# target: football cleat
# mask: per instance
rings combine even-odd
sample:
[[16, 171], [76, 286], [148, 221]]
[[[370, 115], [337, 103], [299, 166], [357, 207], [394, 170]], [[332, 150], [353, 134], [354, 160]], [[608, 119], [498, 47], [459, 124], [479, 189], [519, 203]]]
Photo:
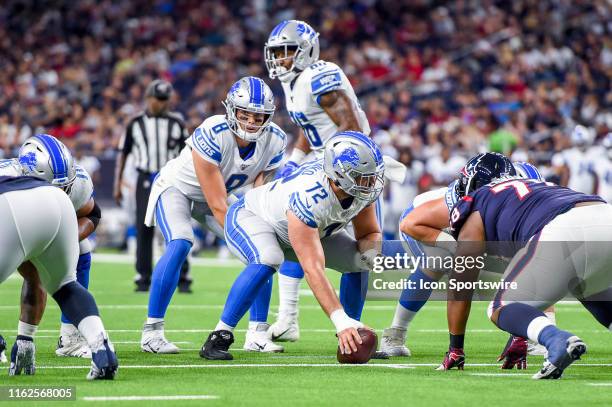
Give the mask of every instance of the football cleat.
[[78, 330], [73, 334], [60, 336], [55, 353], [57, 356], [64, 357], [74, 357], [91, 359], [91, 351], [87, 342], [80, 332]]
[[400, 328], [387, 328], [383, 330], [383, 335], [381, 340], [380, 351], [384, 352], [389, 356], [397, 357], [402, 356], [411, 356], [411, 352], [405, 345], [407, 330]]
[[276, 344], [272, 341], [268, 332], [270, 325], [266, 323], [258, 323], [255, 329], [250, 328], [247, 330], [245, 342], [243, 348], [244, 350], [249, 351], [271, 353], [277, 353], [284, 352], [284, 348], [281, 346]]
[[22, 371], [25, 375], [35, 375], [35, 346], [32, 338], [20, 335], [18, 335], [11, 351], [11, 360], [9, 370], [9, 376], [21, 375]]
[[528, 344], [527, 351], [528, 355], [537, 356], [542, 356], [546, 357], [547, 356], [547, 352], [546, 347], [530, 340], [529, 339]]
[[118, 361], [113, 347], [107, 336], [105, 334], [101, 334], [99, 338], [92, 354], [91, 370], [86, 376], [88, 380], [112, 380], [114, 379], [118, 369]]
[[6, 342], [2, 336], [0, 334], [0, 363], [5, 363], [7, 362], [6, 353], [5, 355], [6, 346]]
[[141, 350], [144, 352], [162, 354], [175, 354], [179, 353], [179, 348], [165, 338], [164, 331], [164, 321], [151, 324], [145, 324], [143, 330], [141, 340]]
[[497, 361], [504, 361], [500, 369], [513, 369], [515, 365], [518, 370], [525, 369], [527, 368], [527, 339], [515, 336], [510, 336], [505, 348], [502, 353], [498, 358]]
[[562, 375], [565, 369], [571, 365], [575, 361], [580, 359], [587, 350], [586, 344], [581, 339], [576, 336], [571, 336], [568, 338], [564, 335], [559, 335], [559, 339], [547, 348], [548, 352], [548, 358], [539, 372], [532, 376], [533, 379], [559, 379]]
[[300, 335], [298, 322], [296, 318], [281, 318], [269, 327], [268, 332], [270, 337], [272, 341], [279, 342], [295, 342], [299, 340]]
[[464, 370], [465, 359], [465, 355], [463, 349], [459, 348], [449, 348], [449, 352], [446, 352], [445, 357], [442, 363], [436, 370], [442, 371], [442, 370], [446, 371], [451, 369], [455, 367], [459, 370]]
[[199, 353], [201, 357], [210, 360], [233, 360], [233, 356], [228, 352], [229, 348], [234, 341], [234, 336], [231, 331], [223, 330], [218, 330], [210, 333], [206, 341], [203, 345]]

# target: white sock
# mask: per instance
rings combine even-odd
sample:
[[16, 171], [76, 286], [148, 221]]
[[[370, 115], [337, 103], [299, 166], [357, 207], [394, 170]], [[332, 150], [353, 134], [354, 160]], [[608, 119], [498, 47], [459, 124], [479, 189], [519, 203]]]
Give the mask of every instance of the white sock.
[[261, 322], [255, 321], [249, 321], [248, 325], [248, 329], [251, 330], [256, 331], [256, 330], [258, 326]]
[[391, 327], [394, 328], [407, 329], [410, 323], [413, 319], [416, 314], [416, 312], [407, 309], [398, 302], [396, 309]]
[[555, 311], [547, 311], [549, 312], [544, 312], [547, 318], [551, 321], [553, 325], [556, 325], [556, 318]]
[[92, 352], [96, 352], [98, 350], [97, 348], [100, 344], [100, 335], [107, 337], [101, 318], [98, 316], [92, 315], [85, 318], [79, 323], [78, 328], [79, 331], [83, 336], [86, 340]]
[[63, 323], [62, 321], [60, 329], [60, 335], [63, 336], [70, 336], [75, 334], [78, 330], [73, 324], [67, 323]]
[[34, 338], [34, 337], [39, 326], [26, 323], [20, 320], [19, 319], [18, 326], [18, 330], [17, 328], [18, 335]]
[[539, 335], [544, 328], [553, 324], [547, 317], [539, 316], [531, 321], [528, 326], [527, 331], [528, 338], [534, 342], [539, 343], [538, 340]]
[[148, 317], [146, 323], [147, 324], [153, 324], [159, 322], [163, 322], [164, 320], [164, 318], [154, 318]]
[[283, 275], [279, 273], [278, 275], [279, 289], [279, 312], [278, 319], [297, 319], [298, 311], [299, 289], [301, 279]]
[[611, 323], [608, 328], [611, 332], [612, 330], [612, 323]]
[[232, 327], [224, 323], [223, 321], [219, 320], [214, 330], [217, 331], [222, 330], [226, 330], [232, 332], [234, 331], [235, 327]]

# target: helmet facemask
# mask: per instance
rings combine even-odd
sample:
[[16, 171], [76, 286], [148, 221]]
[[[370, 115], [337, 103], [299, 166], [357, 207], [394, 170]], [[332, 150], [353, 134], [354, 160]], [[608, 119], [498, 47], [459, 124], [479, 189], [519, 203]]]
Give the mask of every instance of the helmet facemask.
[[[266, 66], [268, 70], [270, 79], [274, 79], [278, 78], [281, 82], [286, 82], [290, 81], [299, 73], [295, 65], [295, 59], [300, 51], [298, 44], [284, 44], [282, 45], [268, 46], [267, 44], [264, 48]], [[283, 63], [288, 60], [292, 61], [289, 69]], [[280, 56], [276, 56], [280, 53]]]
[[[252, 142], [256, 141], [270, 124], [274, 111], [270, 112], [266, 112], [262, 109], [244, 109], [236, 106], [235, 103], [228, 98], [223, 104], [226, 109], [228, 128], [236, 135], [244, 140]], [[253, 114], [264, 114], [264, 120], [261, 125], [251, 124], [245, 121], [241, 121], [238, 117], [240, 111]], [[252, 132], [247, 131], [248, 127], [254, 127], [257, 129]]]

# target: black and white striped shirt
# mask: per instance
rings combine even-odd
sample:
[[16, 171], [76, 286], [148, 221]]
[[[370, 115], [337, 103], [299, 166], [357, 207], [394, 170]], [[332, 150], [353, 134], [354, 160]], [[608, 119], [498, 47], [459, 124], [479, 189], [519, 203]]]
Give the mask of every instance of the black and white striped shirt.
[[119, 149], [126, 156], [130, 153], [134, 155], [134, 161], [136, 168], [140, 171], [151, 173], [157, 172], [170, 160], [178, 156], [181, 150], [185, 145], [185, 140], [189, 135], [181, 118], [178, 113], [169, 112], [154, 117], [144, 112], [131, 119], [119, 144]]

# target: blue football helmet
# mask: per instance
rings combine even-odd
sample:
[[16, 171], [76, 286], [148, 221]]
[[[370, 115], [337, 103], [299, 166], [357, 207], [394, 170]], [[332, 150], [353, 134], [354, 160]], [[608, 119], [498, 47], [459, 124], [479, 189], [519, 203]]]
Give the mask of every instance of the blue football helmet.
[[324, 147], [324, 155], [323, 164], [325, 174], [339, 187], [348, 194], [362, 200], [373, 202], [378, 198], [384, 186], [384, 163], [380, 149], [372, 140], [361, 132], [353, 131], [345, 131], [336, 134], [327, 141]]
[[498, 178], [517, 175], [516, 171], [511, 161], [507, 157], [498, 153], [489, 152], [479, 154], [471, 158], [461, 170], [459, 176], [458, 181], [455, 187], [458, 198], [461, 198]]
[[[303, 21], [295, 20], [286, 20], [277, 25], [272, 31], [264, 47], [265, 61], [271, 80], [277, 78], [283, 82], [288, 82], [294, 79], [299, 73], [318, 60], [320, 51], [319, 42], [319, 34], [309, 25]], [[292, 59], [292, 64], [290, 68], [284, 67], [281, 63], [285, 60]], [[282, 56], [277, 56], [277, 52], [282, 52]], [[291, 56], [288, 51], [295, 51]]]
[[517, 173], [521, 178], [530, 179], [541, 181], [544, 181], [544, 178], [537, 168], [534, 165], [527, 162], [514, 162], [513, 165]]
[[68, 191], [76, 177], [76, 171], [73, 158], [67, 147], [53, 136], [46, 134], [38, 134], [27, 139], [19, 150], [18, 159], [25, 175], [42, 179], [56, 186]]
[[[251, 142], [256, 141], [269, 125], [272, 119], [275, 109], [274, 97], [272, 92], [268, 85], [261, 79], [256, 77], [244, 77], [233, 84], [229, 91], [223, 104], [226, 109], [226, 116], [229, 129], [236, 135], [241, 138]], [[253, 132], [246, 131], [247, 124], [239, 121], [236, 113], [237, 109], [253, 113], [261, 113], [265, 114], [265, 120], [261, 126], [257, 126], [257, 131]]]

